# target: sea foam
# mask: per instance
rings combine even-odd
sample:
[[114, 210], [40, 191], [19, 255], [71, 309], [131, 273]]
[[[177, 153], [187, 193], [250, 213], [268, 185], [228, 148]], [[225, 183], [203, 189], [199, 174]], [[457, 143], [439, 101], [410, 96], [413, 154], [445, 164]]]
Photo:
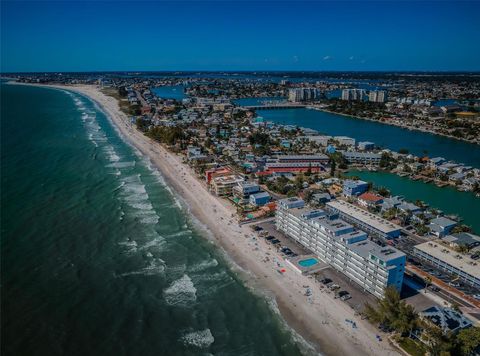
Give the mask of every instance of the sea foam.
[[192, 281], [188, 275], [184, 274], [181, 278], [174, 281], [168, 288], [164, 290], [163, 295], [165, 300], [169, 305], [184, 306], [188, 306], [192, 303], [196, 301], [196, 293], [197, 291]]
[[198, 331], [191, 332], [184, 334], [181, 338], [181, 340], [184, 344], [194, 346], [200, 348], [206, 348], [213, 344], [215, 340], [210, 330], [211, 329], [207, 329]]

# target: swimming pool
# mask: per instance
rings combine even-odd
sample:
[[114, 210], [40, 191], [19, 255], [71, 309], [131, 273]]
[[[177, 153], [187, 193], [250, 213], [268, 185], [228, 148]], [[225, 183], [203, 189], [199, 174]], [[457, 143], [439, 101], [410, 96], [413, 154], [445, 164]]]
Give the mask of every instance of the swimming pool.
[[302, 267], [310, 267], [318, 263], [318, 261], [314, 258], [309, 258], [307, 259], [306, 259], [298, 261], [298, 264]]

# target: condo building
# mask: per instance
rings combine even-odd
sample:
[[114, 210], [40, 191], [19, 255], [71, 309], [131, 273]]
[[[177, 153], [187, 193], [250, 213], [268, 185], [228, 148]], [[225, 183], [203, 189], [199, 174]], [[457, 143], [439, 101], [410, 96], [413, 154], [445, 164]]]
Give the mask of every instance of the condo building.
[[363, 100], [365, 94], [365, 90], [363, 89], [343, 89], [342, 92], [342, 100], [353, 101], [359, 101]]
[[480, 267], [479, 263], [467, 255], [461, 254], [450, 248], [441, 244], [433, 242], [425, 242], [414, 247], [414, 254], [419, 258], [450, 274], [456, 276], [465, 283], [477, 288], [480, 288]]
[[292, 102], [312, 101], [317, 100], [318, 100], [320, 96], [320, 91], [316, 88], [295, 88], [293, 89], [289, 89], [288, 96], [288, 100]]
[[303, 200], [296, 198], [289, 198], [278, 201], [276, 216], [276, 226], [281, 231], [315, 254], [320, 259], [345, 275], [364, 289], [381, 299], [387, 286], [394, 286], [399, 292], [402, 285], [406, 259], [405, 254], [392, 247], [383, 247], [367, 239], [367, 233], [357, 229], [341, 219], [333, 219], [327, 216], [326, 212], [322, 210], [313, 210], [305, 207]]
[[222, 176], [212, 179], [211, 184], [211, 188], [217, 196], [227, 196], [232, 195], [234, 187], [245, 180], [242, 177], [237, 175], [228, 175], [226, 176]]
[[394, 224], [389, 221], [345, 201], [340, 200], [336, 200], [327, 203], [325, 209], [333, 214], [338, 214], [340, 218], [373, 235], [386, 239], [391, 239], [400, 236], [401, 230], [401, 226]]
[[385, 102], [386, 96], [386, 92], [382, 90], [378, 91], [370, 91], [369, 94], [369, 101], [372, 102], [382, 103]]

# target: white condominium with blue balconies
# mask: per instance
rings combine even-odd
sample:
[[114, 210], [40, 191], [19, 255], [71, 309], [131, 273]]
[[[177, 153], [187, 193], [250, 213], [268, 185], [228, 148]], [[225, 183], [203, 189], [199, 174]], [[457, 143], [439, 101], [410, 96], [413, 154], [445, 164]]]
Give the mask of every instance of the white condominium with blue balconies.
[[381, 299], [387, 286], [394, 286], [399, 292], [401, 289], [406, 260], [406, 254], [392, 247], [383, 247], [367, 239], [367, 232], [356, 229], [351, 225], [340, 219], [330, 219], [324, 211], [319, 209], [314, 210], [305, 208], [303, 200], [296, 198], [290, 198], [279, 201], [276, 214], [276, 224], [277, 228], [317, 255], [319, 259], [341, 272], [364, 289]]

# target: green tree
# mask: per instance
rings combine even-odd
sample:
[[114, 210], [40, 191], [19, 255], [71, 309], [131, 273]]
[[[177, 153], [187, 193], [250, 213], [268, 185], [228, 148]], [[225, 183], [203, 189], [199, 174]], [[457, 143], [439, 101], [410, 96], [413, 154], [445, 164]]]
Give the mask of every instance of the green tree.
[[330, 172], [330, 176], [333, 177], [334, 177], [336, 168], [336, 164], [335, 160], [331, 160]]
[[468, 356], [473, 355], [474, 351], [480, 347], [480, 327], [471, 327], [464, 329], [460, 330], [456, 337], [457, 347], [462, 355]]
[[444, 333], [439, 327], [428, 321], [422, 323], [423, 332], [421, 337], [427, 346], [430, 355], [434, 356], [449, 355], [451, 350], [453, 349], [454, 343], [453, 344], [454, 338], [451, 333]]
[[385, 289], [384, 297], [377, 302], [377, 306], [376, 308], [367, 303], [365, 307], [365, 314], [369, 320], [382, 324], [395, 330], [401, 334], [404, 335], [411, 332], [416, 327], [418, 320], [418, 315], [412, 306], [407, 304], [400, 299], [400, 295], [394, 287], [390, 286]]

